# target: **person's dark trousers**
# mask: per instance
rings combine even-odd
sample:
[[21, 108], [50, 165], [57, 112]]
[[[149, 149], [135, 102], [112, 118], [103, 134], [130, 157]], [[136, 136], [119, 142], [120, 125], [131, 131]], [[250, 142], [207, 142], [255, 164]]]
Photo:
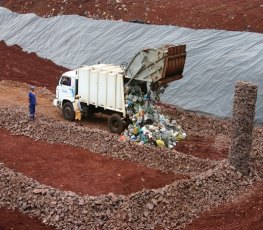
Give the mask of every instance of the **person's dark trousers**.
[[35, 105], [34, 104], [30, 104], [29, 106], [30, 118], [30, 119], [34, 120], [35, 118]]

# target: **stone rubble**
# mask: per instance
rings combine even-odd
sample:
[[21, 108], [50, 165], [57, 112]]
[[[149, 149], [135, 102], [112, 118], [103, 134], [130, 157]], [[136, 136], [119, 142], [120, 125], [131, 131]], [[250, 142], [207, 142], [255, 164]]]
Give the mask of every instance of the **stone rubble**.
[[51, 118], [45, 117], [41, 115], [33, 122], [28, 121], [27, 112], [24, 108], [10, 107], [0, 108], [0, 126], [9, 130], [16, 135], [24, 135], [36, 140], [44, 140], [50, 143], [59, 143], [68, 144], [88, 149], [93, 152], [101, 154], [105, 156], [123, 160], [128, 160], [136, 162], [149, 167], [161, 170], [165, 172], [172, 172], [189, 175], [194, 175], [197, 173], [203, 172], [216, 166], [217, 162], [198, 158], [165, 148], [157, 148], [152, 146], [142, 145], [136, 145], [129, 141], [120, 141], [119, 136], [105, 131], [86, 128], [82, 126], [77, 126], [73, 123], [69, 123], [64, 121], [56, 121]]
[[18, 209], [23, 213], [39, 218], [45, 224], [56, 227], [58, 229], [98, 229], [153, 229], [157, 226], [161, 226], [167, 229], [178, 229], [183, 227], [192, 220], [197, 217], [198, 213], [218, 205], [223, 202], [230, 201], [242, 192], [250, 188], [255, 178], [251, 176], [245, 177], [239, 173], [225, 161], [221, 161], [217, 167], [200, 174], [188, 180], [182, 180], [171, 184], [159, 189], [146, 189], [128, 196], [116, 195], [111, 193], [95, 197], [87, 195], [81, 196], [69, 191], [63, 191], [41, 184], [36, 181], [21, 174], [13, 171], [0, 164], [0, 207], [7, 207], [13, 209]]
[[235, 166], [240, 171], [244, 174], [248, 174], [250, 169], [249, 166], [250, 153], [252, 144], [253, 137], [252, 134], [254, 126], [255, 111], [257, 96], [258, 86], [254, 83], [242, 81], [238, 81], [235, 85], [235, 94], [233, 107], [232, 132], [231, 139], [232, 141], [229, 153], [228, 158], [231, 164]]
[[[200, 212], [211, 208], [225, 202], [233, 200], [253, 186], [254, 181], [262, 181], [263, 175], [262, 163], [263, 159], [262, 128], [255, 128], [253, 134], [253, 140], [251, 158], [251, 173], [245, 177], [225, 160], [221, 161], [202, 160], [191, 156], [164, 148], [157, 148], [150, 146], [134, 145], [131, 141], [119, 142], [118, 136], [99, 130], [90, 130], [84, 127], [76, 126], [63, 121], [59, 122], [41, 115], [33, 122], [29, 122], [27, 118], [27, 111], [21, 107], [6, 107], [0, 109], [0, 128], [8, 129], [13, 135], [25, 135], [36, 140], [43, 140], [53, 143], [61, 143], [73, 145], [89, 149], [96, 153], [115, 158], [132, 160], [145, 165], [166, 171], [171, 171], [191, 175], [190, 179], [177, 181], [162, 188], [156, 189], [145, 189], [127, 196], [115, 195], [111, 193], [99, 196], [81, 196], [69, 191], [63, 191], [41, 184], [33, 179], [11, 170], [0, 163], [0, 207], [7, 207], [13, 209], [18, 209], [22, 212], [38, 218], [44, 223], [59, 229], [143, 229], [150, 230], [159, 226], [165, 229], [180, 229], [197, 217]], [[192, 131], [198, 128], [196, 124]]]

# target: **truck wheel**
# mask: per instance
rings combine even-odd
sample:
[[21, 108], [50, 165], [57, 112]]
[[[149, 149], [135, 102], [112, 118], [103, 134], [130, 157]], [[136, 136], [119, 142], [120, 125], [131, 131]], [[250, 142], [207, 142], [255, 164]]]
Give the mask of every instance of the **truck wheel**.
[[93, 117], [94, 113], [94, 106], [89, 105], [85, 108], [84, 112], [85, 110], [84, 115], [87, 119], [88, 117], [88, 119]]
[[64, 119], [72, 121], [75, 119], [75, 114], [73, 106], [71, 102], [66, 102], [63, 106], [63, 113]]
[[109, 131], [113, 133], [117, 133], [119, 134], [124, 130], [125, 126], [120, 115], [118, 114], [113, 114], [109, 117], [108, 122], [108, 127]]

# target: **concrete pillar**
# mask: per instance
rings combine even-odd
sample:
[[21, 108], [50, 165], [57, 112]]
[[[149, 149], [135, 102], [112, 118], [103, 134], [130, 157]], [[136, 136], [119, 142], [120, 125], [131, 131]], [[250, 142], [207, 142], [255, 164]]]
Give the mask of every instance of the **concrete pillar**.
[[250, 154], [252, 143], [252, 133], [254, 125], [255, 108], [257, 96], [257, 85], [250, 82], [238, 81], [235, 86], [235, 94], [233, 108], [232, 128], [231, 139], [231, 145], [229, 153], [228, 158], [231, 164], [237, 168], [242, 174], [247, 175], [249, 174], [249, 162]]

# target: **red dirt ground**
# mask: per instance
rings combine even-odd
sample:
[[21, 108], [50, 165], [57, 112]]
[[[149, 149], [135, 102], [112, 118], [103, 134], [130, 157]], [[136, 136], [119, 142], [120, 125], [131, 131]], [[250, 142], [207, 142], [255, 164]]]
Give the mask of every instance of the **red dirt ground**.
[[174, 149], [180, 152], [182, 152], [186, 154], [192, 155], [199, 158], [204, 158], [204, 159], [208, 158], [214, 160], [221, 160], [226, 158], [229, 150], [229, 144], [227, 143], [221, 142], [223, 144], [219, 145], [218, 146], [219, 141], [218, 143], [215, 138], [209, 138], [207, 137], [205, 138], [201, 136], [188, 136], [186, 139], [181, 141], [177, 143]]
[[260, 183], [255, 186], [255, 190], [251, 191], [250, 196], [246, 196], [237, 203], [229, 203], [220, 206], [209, 211], [204, 212], [198, 219], [194, 220], [192, 224], [187, 226], [185, 229], [188, 230], [246, 230], [263, 230], [263, 183]]
[[134, 20], [138, 20], [154, 24], [175, 25], [197, 29], [201, 28], [230, 30], [239, 31], [263, 32], [263, 25], [262, 21], [263, 9], [263, 5], [262, 0], [173, 0], [118, 0], [120, 1], [112, 0], [108, 1], [104, 0], [90, 0], [86, 1], [76, 0], [47, 0], [43, 1], [35, 0], [1, 0], [0, 5], [20, 13], [35, 13], [41, 16], [47, 17], [62, 14], [75, 14], [90, 17], [97, 19], [122, 20], [127, 21]]
[[142, 190], [144, 188], [159, 188], [171, 183], [176, 180], [188, 177], [180, 175], [176, 175], [172, 173], [167, 174], [153, 169], [144, 167], [132, 162], [112, 159], [108, 159], [102, 156], [95, 154], [83, 149], [68, 145], [56, 144], [52, 144], [42, 141], [36, 141], [24, 136], [13, 136], [6, 130], [0, 128], [0, 162], [2, 162], [8, 167], [35, 179], [44, 184], [63, 190], [76, 192], [81, 195], [91, 195], [93, 196], [110, 193], [126, 195]]
[[10, 80], [22, 82], [39, 86], [46, 87], [54, 92], [56, 86], [59, 78], [60, 78], [61, 74], [67, 70], [66, 68], [57, 66], [52, 62], [48, 60], [40, 58], [34, 53], [25, 53], [20, 47], [16, 45], [12, 46], [8, 46], [2, 41], [0, 41], [0, 61], [1, 65], [0, 72], [0, 80]]
[[1, 208], [0, 209], [0, 230], [53, 230], [56, 228], [52, 228], [40, 223], [40, 221], [33, 218], [31, 218], [26, 215], [19, 213], [21, 212], [16, 211], [12, 211], [7, 209]]

